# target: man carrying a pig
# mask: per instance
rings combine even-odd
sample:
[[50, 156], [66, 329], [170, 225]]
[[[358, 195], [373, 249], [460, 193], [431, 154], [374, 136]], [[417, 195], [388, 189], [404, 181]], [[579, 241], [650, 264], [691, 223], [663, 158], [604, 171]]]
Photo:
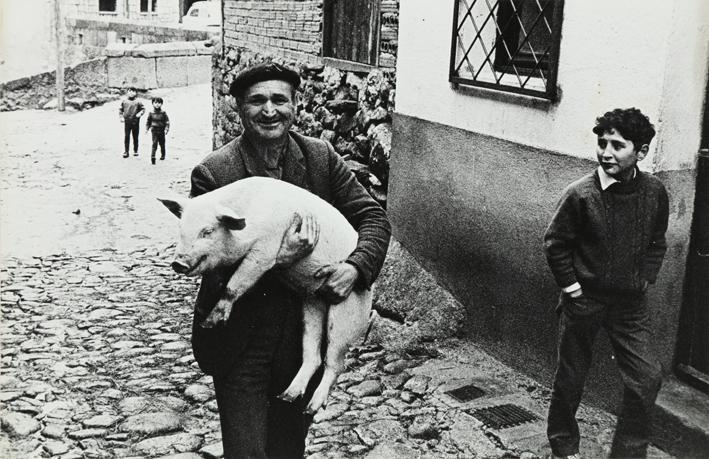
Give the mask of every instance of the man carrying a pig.
[[[288, 386], [300, 367], [302, 358], [302, 295], [292, 290], [279, 280], [276, 272], [267, 272], [253, 288], [236, 301], [225, 326], [207, 329], [199, 327], [222, 295], [227, 281], [237, 267], [206, 273], [202, 279], [194, 311], [192, 344], [195, 356], [201, 368], [213, 376], [221, 424], [225, 458], [299, 458], [303, 456], [306, 436], [312, 417], [303, 413], [304, 407], [319, 379], [319, 375], [313, 378], [305, 397], [291, 404], [277, 398]], [[326, 279], [318, 293], [330, 304], [337, 304], [346, 298], [352, 290], [369, 288], [377, 277], [384, 260], [390, 236], [390, 228], [385, 212], [358, 182], [344, 162], [329, 143], [289, 131], [295, 119], [295, 93], [300, 83], [299, 74], [274, 62], [250, 67], [238, 74], [230, 87], [244, 130], [242, 135], [209, 155], [193, 169], [191, 179], [191, 197], [197, 196], [249, 176], [264, 176], [283, 180], [308, 190], [336, 207], [359, 233], [357, 247], [345, 261], [319, 269], [315, 276]], [[286, 267], [311, 252], [317, 241], [318, 223], [308, 216], [295, 216], [292, 227], [284, 234], [275, 270]]]

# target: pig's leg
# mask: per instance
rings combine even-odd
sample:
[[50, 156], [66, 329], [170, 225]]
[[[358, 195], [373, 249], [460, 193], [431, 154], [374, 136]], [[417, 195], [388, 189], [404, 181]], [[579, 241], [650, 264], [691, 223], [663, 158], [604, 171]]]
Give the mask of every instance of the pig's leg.
[[298, 372], [289, 386], [279, 397], [285, 401], [292, 402], [303, 395], [311, 378], [320, 366], [322, 361], [321, 356], [321, 346], [327, 306], [321, 299], [314, 295], [309, 295], [304, 302], [303, 321], [302, 364]]
[[329, 306], [327, 329], [327, 347], [323, 377], [307, 406], [306, 413], [313, 414], [326, 404], [329, 392], [344, 369], [345, 354], [356, 339], [362, 335], [366, 329], [371, 306], [372, 294], [371, 290], [364, 291], [353, 291], [347, 299], [341, 303]]
[[243, 260], [237, 269], [227, 283], [224, 293], [207, 318], [202, 322], [201, 326], [205, 328], [211, 328], [221, 322], [226, 322], [230, 315], [234, 302], [240, 297], [260, 279], [267, 271], [273, 267], [275, 258], [273, 257], [265, 257], [263, 253], [257, 250], [252, 250]]

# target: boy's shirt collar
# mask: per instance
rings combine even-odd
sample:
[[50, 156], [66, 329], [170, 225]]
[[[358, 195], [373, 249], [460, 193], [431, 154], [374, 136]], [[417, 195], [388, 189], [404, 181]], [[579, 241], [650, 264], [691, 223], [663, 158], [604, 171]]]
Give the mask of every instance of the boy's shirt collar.
[[[613, 184], [620, 182], [620, 181], [606, 173], [604, 169], [599, 165], [597, 169], [601, 187], [603, 191], [604, 191]], [[630, 179], [633, 180], [637, 175], [637, 170], [635, 167], [633, 170], [633, 177]]]

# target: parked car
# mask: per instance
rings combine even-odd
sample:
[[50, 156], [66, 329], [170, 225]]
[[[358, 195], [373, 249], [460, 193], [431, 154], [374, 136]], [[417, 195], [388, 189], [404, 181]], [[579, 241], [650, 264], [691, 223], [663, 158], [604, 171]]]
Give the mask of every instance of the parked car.
[[221, 4], [217, 1], [197, 1], [191, 5], [187, 12], [182, 19], [183, 26], [190, 28], [220, 27], [222, 22], [221, 11]]

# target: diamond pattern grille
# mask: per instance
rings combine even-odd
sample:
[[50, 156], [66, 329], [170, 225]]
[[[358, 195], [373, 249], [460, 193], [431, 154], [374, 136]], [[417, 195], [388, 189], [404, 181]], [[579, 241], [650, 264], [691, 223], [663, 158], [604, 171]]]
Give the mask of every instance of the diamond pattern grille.
[[557, 57], [559, 44], [562, 0], [456, 0], [451, 67], [451, 81], [551, 98], [555, 96]]

